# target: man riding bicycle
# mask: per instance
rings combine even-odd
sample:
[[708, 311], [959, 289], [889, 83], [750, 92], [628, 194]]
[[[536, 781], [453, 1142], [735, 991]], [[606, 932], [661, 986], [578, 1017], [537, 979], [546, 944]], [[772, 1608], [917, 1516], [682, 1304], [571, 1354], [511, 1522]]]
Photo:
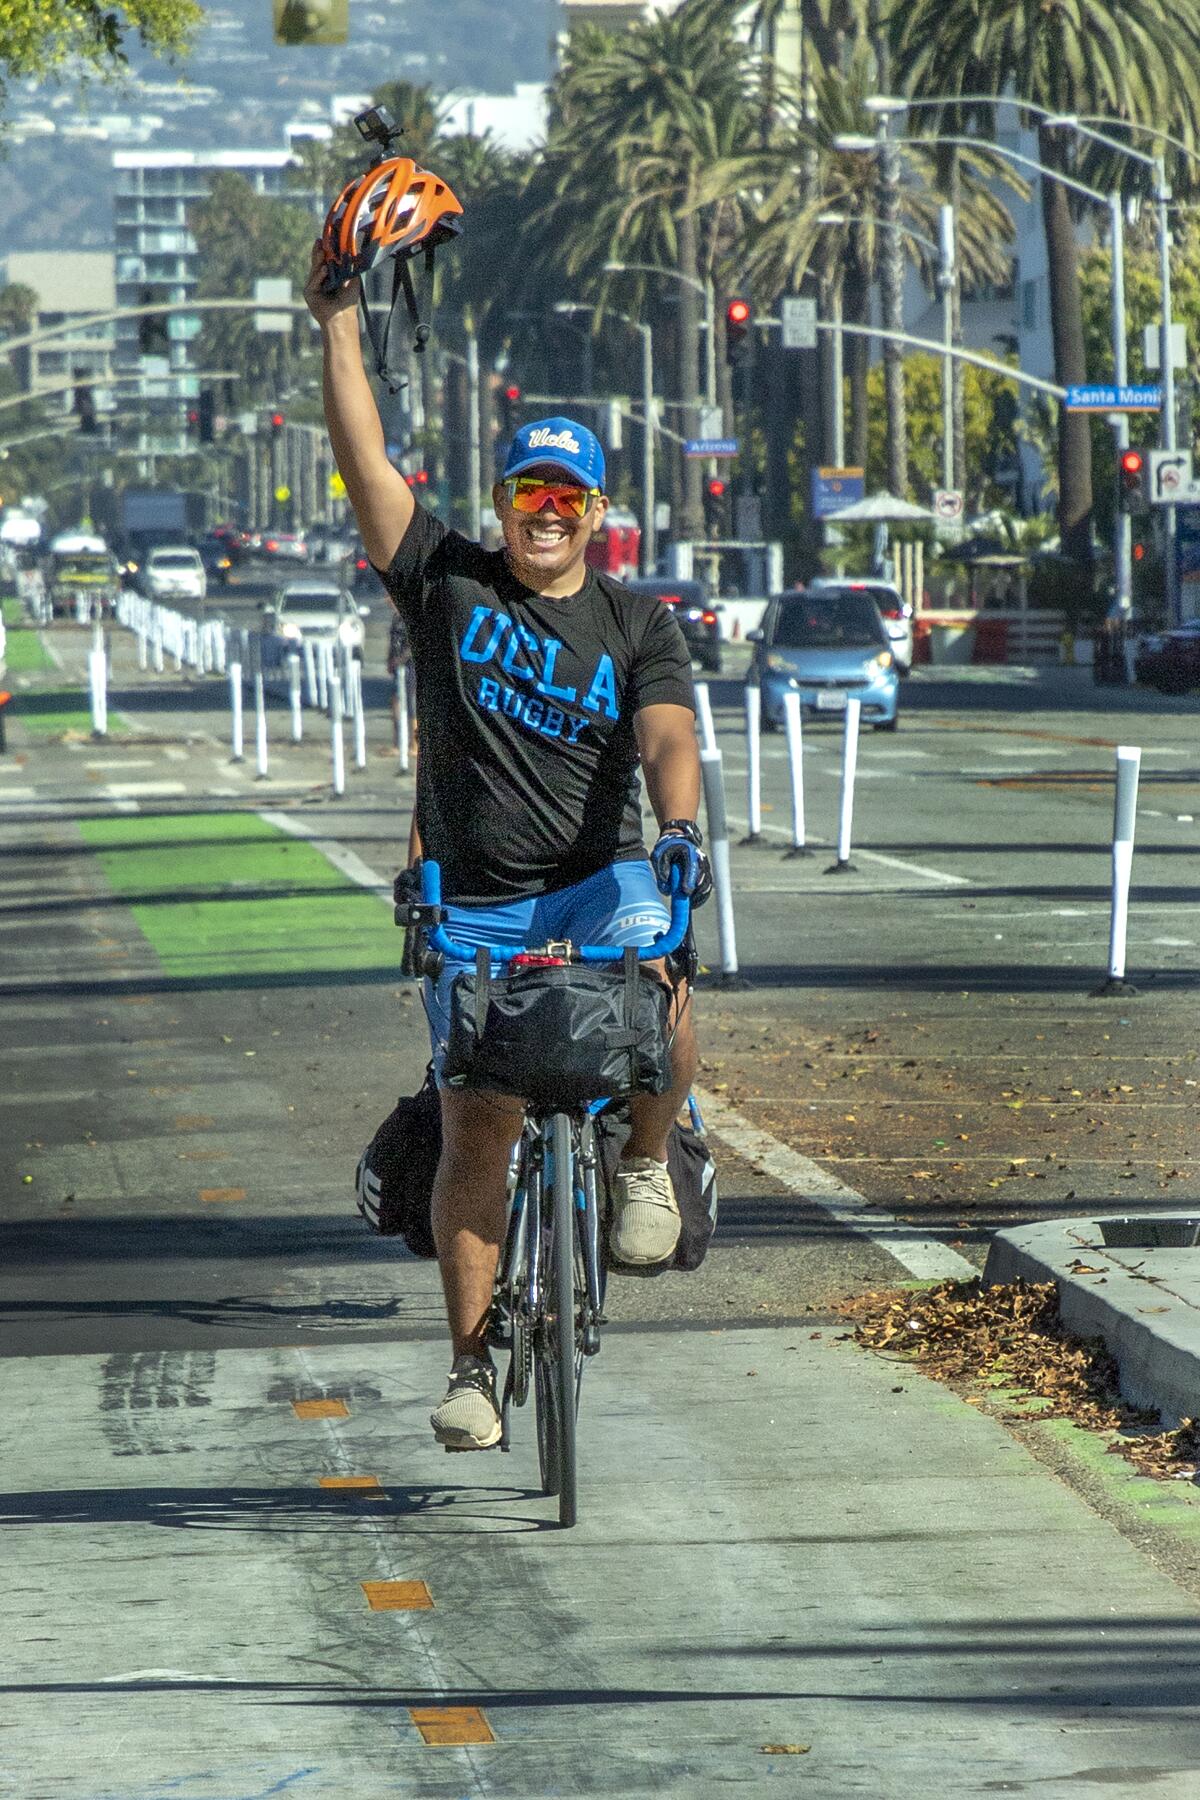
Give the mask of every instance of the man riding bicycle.
[[[329, 295], [321, 289], [322, 251], [317, 243], [305, 293], [323, 335], [325, 412], [329, 437], [366, 548], [409, 632], [421, 729], [415, 822], [424, 853], [440, 863], [447, 929], [459, 943], [524, 945], [558, 940], [619, 946], [651, 944], [669, 923], [664, 900], [673, 868], [696, 905], [712, 885], [696, 818], [701, 783], [689, 652], [671, 610], [587, 566], [584, 552], [608, 511], [603, 450], [591, 430], [567, 418], [541, 420], [518, 430], [492, 497], [504, 544], [493, 553], [451, 531], [421, 506], [389, 459], [359, 346], [357, 278]], [[432, 1217], [453, 1348], [450, 1388], [430, 1418], [438, 1441], [454, 1449], [484, 1449], [498, 1443], [501, 1427], [486, 1327], [506, 1214], [506, 1173], [523, 1118], [523, 1098], [441, 1086], [443, 1149], [434, 1187]], [[695, 1075], [696, 1051], [690, 1005], [673, 1011], [672, 1086], [665, 1095], [637, 1094], [629, 1101], [632, 1127], [616, 1179], [610, 1248], [624, 1265], [653, 1265], [673, 1256], [681, 1220], [666, 1165], [667, 1138]], [[440, 1081], [452, 970], [425, 987], [435, 1068]], [[659, 830], [648, 858], [643, 843], [637, 779], [639, 761]]]

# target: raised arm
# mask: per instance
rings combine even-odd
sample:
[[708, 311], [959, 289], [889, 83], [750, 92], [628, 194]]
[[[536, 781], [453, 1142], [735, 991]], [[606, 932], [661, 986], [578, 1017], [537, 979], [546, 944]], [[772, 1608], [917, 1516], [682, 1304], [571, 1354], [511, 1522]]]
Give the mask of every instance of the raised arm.
[[359, 282], [356, 278], [331, 295], [321, 292], [322, 253], [320, 239], [315, 243], [304, 297], [322, 330], [324, 411], [330, 441], [368, 556], [379, 569], [387, 569], [413, 516], [414, 499], [401, 474], [389, 462], [380, 418], [363, 364], [358, 323]]

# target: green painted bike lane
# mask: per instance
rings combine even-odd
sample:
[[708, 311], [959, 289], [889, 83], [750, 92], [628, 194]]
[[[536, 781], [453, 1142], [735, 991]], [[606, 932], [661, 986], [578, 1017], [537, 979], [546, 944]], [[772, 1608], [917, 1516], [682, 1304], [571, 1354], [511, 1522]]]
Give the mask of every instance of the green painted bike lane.
[[125, 902], [168, 977], [185, 980], [375, 970], [385, 975], [397, 972], [402, 945], [389, 913], [374, 896], [349, 881], [319, 851], [248, 812], [223, 812], [82, 819], [78, 825], [84, 843], [96, 854], [113, 895]]

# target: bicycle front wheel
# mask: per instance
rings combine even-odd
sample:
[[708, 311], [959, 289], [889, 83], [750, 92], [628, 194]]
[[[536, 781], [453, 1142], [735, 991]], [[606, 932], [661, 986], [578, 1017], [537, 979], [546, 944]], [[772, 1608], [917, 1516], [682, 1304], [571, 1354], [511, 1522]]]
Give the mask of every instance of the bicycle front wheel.
[[576, 1523], [576, 1409], [577, 1405], [575, 1271], [574, 1165], [571, 1122], [567, 1114], [555, 1114], [547, 1130], [552, 1150], [552, 1179], [549, 1185], [549, 1254], [544, 1271], [544, 1302], [535, 1365], [539, 1452], [544, 1491], [558, 1494], [560, 1524], [568, 1528]]

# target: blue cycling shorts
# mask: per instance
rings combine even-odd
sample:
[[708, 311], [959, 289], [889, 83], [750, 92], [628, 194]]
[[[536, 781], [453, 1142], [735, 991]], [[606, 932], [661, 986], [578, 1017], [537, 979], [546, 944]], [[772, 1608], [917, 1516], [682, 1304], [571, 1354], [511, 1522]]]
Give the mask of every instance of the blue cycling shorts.
[[[648, 859], [616, 862], [579, 883], [542, 896], [483, 906], [444, 906], [442, 919], [451, 938], [464, 945], [541, 946], [552, 940], [568, 940], [577, 945], [645, 946], [667, 930], [670, 922], [669, 906], [657, 885]], [[449, 1026], [450, 989], [463, 964], [449, 962], [438, 981], [424, 980], [424, 1001], [429, 1024], [434, 1068], [439, 1087]]]

